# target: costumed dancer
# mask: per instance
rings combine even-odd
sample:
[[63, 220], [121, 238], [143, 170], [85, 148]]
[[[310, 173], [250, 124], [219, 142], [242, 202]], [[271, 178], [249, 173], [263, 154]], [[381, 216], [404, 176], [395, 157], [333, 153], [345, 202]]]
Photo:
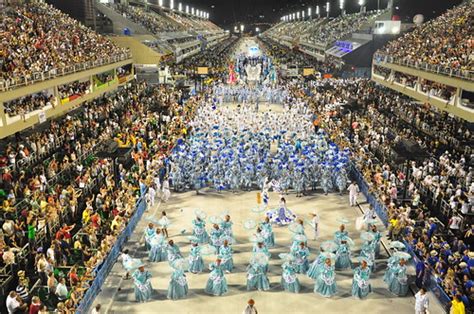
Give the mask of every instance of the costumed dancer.
[[229, 245], [229, 243], [227, 239], [223, 241], [223, 245], [220, 247], [219, 251], [218, 258], [221, 259], [221, 264], [222, 268], [226, 273], [230, 273], [233, 269], [234, 265], [233, 264], [233, 256], [232, 249]]
[[375, 256], [378, 256], [380, 253], [380, 244], [382, 236], [380, 232], [377, 230], [377, 226], [373, 224], [369, 227], [371, 228], [370, 232], [374, 235], [374, 241], [373, 239], [374, 245]]
[[348, 233], [345, 229], [345, 225], [343, 224], [341, 224], [339, 230], [335, 232], [334, 239], [337, 244], [340, 244], [342, 240], [348, 238]]
[[266, 269], [268, 268], [268, 264], [263, 264], [257, 261], [253, 257], [247, 269], [247, 290], [251, 290], [255, 289], [259, 291], [266, 291], [270, 289], [270, 285], [269, 280], [266, 274]]
[[151, 247], [149, 242], [156, 234], [155, 230], [154, 225], [153, 223], [149, 223], [147, 227], [145, 228], [144, 235], [145, 247], [147, 251], [150, 250]]
[[216, 248], [217, 252], [218, 252], [220, 247], [222, 244], [222, 231], [216, 223], [215, 225], [214, 223], [213, 228], [210, 233], [210, 244]]
[[325, 260], [325, 258], [321, 253], [311, 264], [307, 272], [307, 276], [312, 279], [315, 280], [319, 277], [319, 275], [324, 266]]
[[342, 270], [347, 269], [352, 267], [350, 256], [351, 252], [349, 246], [346, 239], [343, 240], [341, 240], [341, 241], [336, 252], [336, 257], [335, 268], [338, 270]]
[[182, 299], [186, 297], [188, 293], [188, 285], [185, 273], [183, 267], [180, 265], [183, 265], [187, 262], [177, 259], [173, 264], [173, 271], [168, 288], [167, 297], [168, 299], [175, 300]]
[[406, 295], [408, 291], [408, 280], [406, 272], [407, 270], [405, 265], [406, 263], [404, 259], [401, 259], [398, 264], [393, 267], [392, 272], [392, 279], [389, 284], [388, 287], [389, 291], [396, 295], [401, 297]]
[[190, 250], [190, 254], [188, 258], [189, 266], [189, 271], [194, 274], [200, 273], [202, 272], [204, 267], [204, 263], [201, 254], [201, 249], [196, 242], [193, 242]]
[[366, 297], [372, 290], [371, 285], [369, 282], [371, 271], [368, 265], [368, 261], [364, 259], [361, 260], [361, 265], [357, 267], [354, 271], [354, 275], [352, 285], [352, 296], [361, 299]]
[[165, 204], [168, 201], [171, 195], [170, 188], [169, 180], [167, 176], [164, 179], [162, 186], [162, 200]]
[[182, 258], [182, 255], [179, 248], [174, 242], [173, 240], [169, 240], [168, 242], [167, 251], [167, 258], [170, 264], [176, 260]]
[[388, 285], [390, 284], [393, 279], [394, 274], [394, 270], [395, 268], [398, 264], [400, 260], [399, 256], [393, 255], [388, 259], [387, 264], [387, 268], [385, 272], [383, 277], [383, 281]]
[[215, 263], [210, 264], [209, 268], [211, 271], [205, 290], [206, 293], [216, 296], [220, 296], [227, 293], [228, 289], [226, 280], [221, 264], [221, 260], [217, 259]]
[[232, 228], [233, 223], [231, 220], [231, 219], [230, 215], [225, 215], [224, 221], [220, 224], [220, 228], [222, 231], [224, 236], [229, 239], [233, 239], [233, 235]]
[[152, 276], [150, 272], [145, 270], [144, 266], [142, 263], [138, 268], [132, 275], [134, 286], [135, 298], [137, 302], [146, 302], [151, 299], [152, 291], [152, 286], [150, 280]]
[[[254, 244], [253, 250], [254, 256], [255, 254], [259, 254], [261, 253], [265, 255], [269, 258], [271, 257], [271, 254], [268, 249], [265, 245], [264, 242], [257, 242], [255, 246]], [[268, 270], [268, 263], [265, 267], [265, 272], [269, 271]]]
[[262, 188], [262, 195], [264, 208], [268, 208], [269, 200], [269, 189], [270, 189], [272, 185], [271, 182], [268, 181], [268, 178], [265, 178], [265, 181]]
[[324, 297], [331, 297], [337, 293], [337, 288], [335, 278], [335, 271], [330, 258], [326, 258], [324, 265], [321, 270], [315, 284], [314, 292], [319, 294]]
[[159, 221], [159, 225], [160, 224], [162, 229], [163, 235], [167, 238], [169, 237], [168, 232], [168, 228], [170, 224], [170, 222], [165, 211], [162, 211], [161, 217]]
[[283, 286], [284, 290], [290, 292], [295, 293], [299, 293], [300, 291], [300, 284], [298, 279], [296, 270], [294, 264], [293, 265], [294, 258], [291, 254], [286, 254], [288, 257], [284, 263], [282, 265], [282, 272], [281, 285]]
[[287, 225], [291, 223], [296, 219], [296, 215], [294, 215], [291, 211], [287, 209], [286, 204], [286, 200], [282, 197], [280, 200], [279, 204], [279, 208], [271, 211], [267, 212], [267, 217], [269, 217], [270, 221], [280, 226]]
[[193, 227], [193, 235], [197, 238], [199, 243], [207, 243], [209, 240], [209, 236], [205, 228], [206, 223], [205, 222], [201, 217], [197, 216], [195, 217], [197, 218], [192, 221]]
[[304, 242], [301, 242], [298, 246], [291, 251], [291, 253], [294, 257], [295, 258], [294, 263], [295, 269], [297, 273], [304, 274], [308, 271], [309, 265], [308, 259], [309, 253], [309, 249], [306, 247]]
[[364, 242], [363, 246], [362, 244], [360, 255], [363, 257], [367, 258], [367, 259], [370, 263], [372, 272], [373, 271], [375, 271], [375, 246], [376, 242], [372, 241], [373, 242]]
[[149, 253], [149, 258], [150, 262], [156, 262], [165, 261], [167, 258], [167, 248], [165, 244], [164, 237], [162, 233], [160, 228], [157, 228], [155, 237], [152, 238], [149, 243], [151, 247]]
[[261, 234], [264, 240], [266, 247], [270, 248], [274, 247], [275, 243], [274, 235], [270, 221], [269, 217], [267, 216], [261, 224], [260, 223]]

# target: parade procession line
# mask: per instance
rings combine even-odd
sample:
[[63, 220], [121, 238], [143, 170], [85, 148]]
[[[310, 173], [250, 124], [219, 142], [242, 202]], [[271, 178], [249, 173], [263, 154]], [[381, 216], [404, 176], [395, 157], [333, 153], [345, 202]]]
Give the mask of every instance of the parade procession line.
[[[336, 271], [336, 280], [338, 287], [338, 295], [328, 299], [313, 293], [314, 282], [305, 275], [297, 275], [303, 288], [300, 294], [294, 294], [283, 291], [280, 283], [282, 262], [278, 257], [278, 253], [289, 252], [292, 234], [286, 227], [274, 227], [276, 246], [269, 250], [272, 254], [268, 276], [272, 290], [264, 292], [246, 291], [246, 270], [253, 246], [248, 237], [253, 233], [243, 228], [242, 222], [247, 219], [262, 220], [265, 213], [255, 213], [250, 210], [256, 206], [256, 191], [235, 193], [227, 192], [218, 193], [206, 188], [200, 196], [194, 192], [173, 193], [168, 203], [161, 203], [158, 209], [152, 210], [144, 215], [131, 238], [126, 245], [133, 257], [142, 259], [153, 276], [151, 280], [154, 291], [151, 301], [146, 303], [135, 303], [132, 280], [121, 280], [125, 273], [120, 262], [115, 264], [95, 302], [107, 307], [107, 313], [241, 313], [246, 304], [247, 299], [253, 298], [260, 313], [315, 313], [393, 313], [395, 308], [397, 313], [413, 313], [414, 299], [411, 295], [401, 298], [393, 296], [388, 290], [382, 279], [385, 270], [387, 254], [384, 250], [377, 261], [376, 271], [371, 277], [373, 292], [364, 300], [354, 299], [351, 295], [352, 271]], [[172, 269], [167, 262], [150, 263], [140, 239], [148, 222], [146, 217], [155, 212], [166, 211], [171, 223], [169, 230], [170, 237], [178, 244], [184, 257], [188, 256], [190, 248], [188, 237], [192, 230], [191, 222], [198, 207], [209, 215], [219, 215], [226, 211], [230, 214], [237, 243], [233, 245], [235, 270], [226, 276], [230, 291], [226, 295], [219, 297], [209, 296], [203, 291], [210, 273], [206, 266], [215, 259], [210, 256], [204, 257], [206, 268], [202, 274], [187, 274], [189, 293], [185, 299], [174, 301], [165, 299]], [[320, 216], [320, 237], [316, 240], [311, 240], [313, 236], [310, 226], [306, 225], [305, 231], [309, 239], [308, 244], [311, 253], [310, 262], [315, 259], [321, 242], [331, 239], [340, 224], [337, 220], [343, 217], [352, 221], [346, 226], [350, 236], [355, 240], [355, 248], [352, 255], [353, 263], [362, 243], [354, 222], [360, 211], [349, 207], [347, 195], [331, 194], [325, 196], [320, 191], [298, 199], [291, 193], [285, 196], [288, 207], [300, 217], [310, 220], [309, 214], [316, 210]], [[278, 205], [278, 194], [270, 192], [270, 209]], [[206, 227], [210, 229], [211, 225], [208, 221]]]

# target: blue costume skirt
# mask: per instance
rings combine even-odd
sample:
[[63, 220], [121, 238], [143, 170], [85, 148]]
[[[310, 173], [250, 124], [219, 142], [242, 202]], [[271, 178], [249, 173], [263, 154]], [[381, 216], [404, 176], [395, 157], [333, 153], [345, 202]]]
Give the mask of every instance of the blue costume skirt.
[[224, 277], [219, 278], [221, 279], [217, 279], [209, 278], [206, 285], [205, 292], [212, 295], [219, 296], [225, 294], [228, 290], [226, 280]]
[[180, 280], [177, 280], [173, 278], [171, 280], [169, 285], [167, 294], [167, 298], [173, 300], [181, 299], [186, 297], [188, 293], [188, 286], [186, 282], [184, 281], [180, 282]]
[[300, 284], [298, 278], [295, 276], [287, 276], [284, 274], [281, 279], [281, 284], [284, 290], [290, 292], [295, 293], [299, 293], [300, 291]]
[[352, 265], [351, 262], [349, 254], [341, 254], [343, 255], [338, 255], [336, 259], [335, 266], [336, 269], [341, 270], [351, 268]]
[[331, 284], [326, 284], [322, 278], [321, 279], [321, 275], [316, 281], [314, 291], [315, 293], [319, 293], [322, 296], [327, 297], [331, 297], [337, 293], [337, 289], [335, 281]]
[[204, 265], [203, 260], [201, 256], [196, 257], [192, 256], [190, 256], [189, 259], [189, 272], [194, 273], [200, 273], [203, 271]]
[[261, 291], [265, 291], [270, 290], [270, 285], [268, 277], [264, 274], [260, 274], [258, 275], [252, 276], [251, 278], [247, 277], [247, 290], [257, 289], [257, 290]]

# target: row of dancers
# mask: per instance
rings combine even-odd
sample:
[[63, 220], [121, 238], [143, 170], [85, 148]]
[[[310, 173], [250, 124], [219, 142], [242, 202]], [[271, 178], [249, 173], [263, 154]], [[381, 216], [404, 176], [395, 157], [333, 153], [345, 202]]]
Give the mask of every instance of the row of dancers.
[[[345, 229], [345, 224], [341, 224], [340, 229], [334, 234], [334, 240], [322, 242], [320, 255], [310, 265], [308, 257], [310, 255], [304, 230], [304, 222], [300, 219], [287, 227], [293, 234], [293, 240], [289, 252], [277, 255], [283, 262], [282, 266], [281, 283], [283, 290], [294, 293], [301, 292], [301, 285], [298, 279], [298, 274], [305, 274], [315, 282], [314, 292], [326, 297], [334, 296], [337, 292], [336, 271], [353, 269], [352, 296], [363, 299], [371, 292], [370, 277], [375, 268], [375, 258], [379, 253], [381, 236], [375, 224], [370, 224], [367, 232], [360, 233], [364, 241], [358, 258], [359, 264], [356, 268], [351, 261], [351, 251], [354, 243]], [[216, 260], [209, 265], [210, 274], [205, 289], [206, 293], [217, 296], [227, 293], [228, 289], [225, 274], [233, 271], [234, 267], [232, 246], [235, 242], [232, 231], [232, 222], [228, 214], [221, 221], [217, 221], [216, 217], [212, 217], [213, 227], [208, 235], [205, 226], [205, 213], [196, 210], [196, 216], [193, 222], [193, 235], [189, 237], [192, 246], [188, 258], [183, 257], [179, 248], [172, 239], [166, 242], [162, 231], [151, 224], [145, 229], [145, 245], [149, 253], [149, 262], [167, 261], [173, 269], [167, 295], [169, 299], [178, 299], [186, 297], [188, 290], [186, 271], [197, 275], [205, 270], [203, 256], [216, 255]], [[268, 250], [276, 245], [271, 221], [267, 216], [256, 228], [250, 239], [254, 244], [247, 271], [247, 289], [265, 291], [270, 289], [270, 284], [267, 276], [271, 254]], [[388, 268], [384, 275], [384, 280], [392, 293], [399, 296], [406, 295], [408, 288], [405, 261], [410, 257], [408, 253], [399, 250], [388, 260]], [[130, 270], [138, 268], [133, 274], [136, 300], [142, 302], [151, 299], [151, 273], [145, 270], [142, 262], [124, 254], [123, 263], [125, 268]]]

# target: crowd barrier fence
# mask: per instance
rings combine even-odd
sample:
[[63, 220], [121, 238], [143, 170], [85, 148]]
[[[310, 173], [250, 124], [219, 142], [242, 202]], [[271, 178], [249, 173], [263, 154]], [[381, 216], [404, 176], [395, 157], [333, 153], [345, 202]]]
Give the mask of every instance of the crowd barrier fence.
[[76, 314], [84, 314], [88, 312], [96, 297], [99, 293], [105, 280], [116, 261], [125, 243], [130, 237], [146, 209], [146, 204], [145, 197], [143, 196], [137, 201], [136, 210], [130, 219], [126, 227], [118, 237], [110, 252], [98, 270], [91, 286], [87, 291], [76, 310]]

